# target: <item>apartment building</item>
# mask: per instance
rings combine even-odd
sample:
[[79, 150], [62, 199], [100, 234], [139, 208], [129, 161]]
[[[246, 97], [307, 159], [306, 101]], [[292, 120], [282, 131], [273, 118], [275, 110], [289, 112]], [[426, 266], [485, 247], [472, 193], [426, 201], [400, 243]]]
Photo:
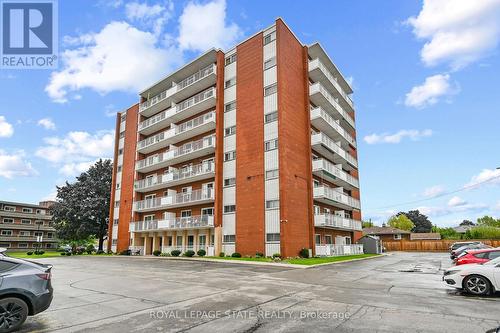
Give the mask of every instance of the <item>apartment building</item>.
[[303, 45], [280, 18], [273, 25], [226, 51], [212, 49], [141, 92], [139, 103], [118, 114], [116, 128], [115, 165], [108, 245], [110, 250], [119, 252], [128, 249], [147, 255], [156, 250], [168, 253], [172, 250], [205, 249], [209, 255], [238, 253], [245, 255], [280, 253], [284, 257], [296, 256], [303, 247], [318, 255], [337, 255], [362, 252], [362, 246], [353, 243], [362, 236], [354, 105], [350, 97], [352, 89], [320, 44]]
[[55, 230], [52, 226], [52, 218], [49, 209], [53, 202], [49, 201], [41, 202], [37, 205], [16, 202], [0, 201], [0, 247], [10, 250], [25, 250], [39, 248], [44, 250], [57, 248], [58, 243]]

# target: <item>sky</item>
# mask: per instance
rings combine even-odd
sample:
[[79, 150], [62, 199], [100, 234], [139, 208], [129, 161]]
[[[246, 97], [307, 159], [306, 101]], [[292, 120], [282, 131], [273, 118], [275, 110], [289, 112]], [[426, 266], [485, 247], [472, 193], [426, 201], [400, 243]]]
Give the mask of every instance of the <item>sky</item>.
[[363, 219], [380, 224], [394, 213], [416, 209], [428, 215], [433, 223], [440, 226], [455, 226], [464, 219], [474, 220], [483, 215], [500, 216], [500, 157], [500, 61], [498, 44], [500, 39], [500, 0], [471, 1], [467, 0], [380, 1], [326, 0], [307, 1], [221, 0], [187, 1], [59, 0], [59, 64], [56, 70], [0, 70], [0, 200], [31, 202], [54, 198], [57, 186], [70, 181], [100, 158], [112, 158], [115, 113], [138, 101], [138, 92], [188, 61], [212, 47], [226, 49], [258, 31], [271, 25], [277, 17], [282, 17], [304, 44], [319, 41], [354, 88]]

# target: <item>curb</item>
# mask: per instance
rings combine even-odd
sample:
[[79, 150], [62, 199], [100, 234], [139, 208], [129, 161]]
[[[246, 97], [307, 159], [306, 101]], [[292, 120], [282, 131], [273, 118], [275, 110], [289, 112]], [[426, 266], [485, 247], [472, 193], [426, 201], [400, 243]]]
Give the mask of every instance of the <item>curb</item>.
[[371, 259], [380, 258], [384, 256], [388, 256], [390, 254], [386, 254], [385, 253], [375, 256], [362, 258], [358, 258], [341, 261], [326, 263], [319, 264], [313, 265], [309, 265], [305, 267], [308, 268], [314, 268], [322, 266], [332, 265], [345, 263], [358, 261], [367, 260]]

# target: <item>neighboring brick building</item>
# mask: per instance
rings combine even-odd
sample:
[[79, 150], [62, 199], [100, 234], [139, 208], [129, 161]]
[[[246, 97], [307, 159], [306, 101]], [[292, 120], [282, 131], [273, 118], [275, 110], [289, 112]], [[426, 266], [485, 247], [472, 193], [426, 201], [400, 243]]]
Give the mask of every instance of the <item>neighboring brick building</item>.
[[361, 235], [357, 150], [353, 103], [350, 98], [351, 88], [319, 43], [304, 46], [279, 18], [271, 27], [259, 32], [227, 51], [210, 50], [140, 93], [140, 103], [118, 114], [112, 201], [108, 248], [113, 251], [121, 251], [131, 248], [144, 254], [151, 254], [154, 250], [169, 251], [176, 248], [183, 250], [204, 248], [211, 254], [239, 252], [243, 255], [254, 255], [257, 251], [270, 255], [278, 253], [286, 257], [296, 256], [303, 247], [324, 255], [361, 252], [360, 245], [352, 245]]
[[[0, 201], [0, 247], [6, 248], [10, 250], [24, 250], [38, 248], [49, 249], [53, 249], [57, 248], [58, 243], [55, 230], [52, 226], [52, 217], [49, 210], [50, 206], [53, 202], [49, 201], [41, 202], [37, 205], [4, 201]], [[37, 238], [41, 235], [41, 239]]]
[[410, 240], [410, 236], [411, 232], [395, 228], [383, 226], [384, 227], [373, 226], [375, 227], [363, 228], [363, 235], [370, 235], [377, 236], [383, 241]]

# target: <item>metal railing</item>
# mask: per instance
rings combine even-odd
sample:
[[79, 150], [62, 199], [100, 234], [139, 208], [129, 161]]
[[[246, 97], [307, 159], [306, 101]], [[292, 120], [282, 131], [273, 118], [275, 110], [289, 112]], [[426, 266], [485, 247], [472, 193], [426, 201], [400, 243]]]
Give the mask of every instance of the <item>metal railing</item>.
[[311, 85], [310, 86], [310, 94], [313, 94], [316, 90], [320, 92], [327, 100], [337, 111], [353, 128], [355, 127], [355, 123], [353, 118], [343, 109], [337, 101], [327, 90], [327, 89], [322, 86], [321, 83], [317, 82]]
[[212, 87], [185, 100], [176, 105], [176, 113], [180, 113], [189, 108], [206, 100], [207, 99], [215, 96], [215, 88]]
[[356, 147], [356, 142], [355, 140], [338, 122], [325, 111], [320, 107], [316, 107], [318, 108], [311, 109], [311, 118], [321, 117], [322, 118], [334, 129], [351, 144]]
[[157, 123], [167, 118], [168, 118], [169, 113], [173, 112], [172, 111], [171, 109], [167, 109], [157, 114], [152, 117], [147, 119], [139, 124], [139, 131], [140, 131]]
[[171, 218], [167, 218], [162, 220], [158, 220], [140, 221], [131, 222], [131, 228], [129, 228], [135, 232], [155, 230], [172, 229], [188, 229], [195, 228], [214, 227], [214, 221], [212, 215], [198, 215], [196, 216], [185, 217]]
[[311, 139], [313, 143], [315, 141], [319, 141], [323, 144], [328, 148], [343, 158], [348, 162], [356, 168], [358, 164], [356, 158], [355, 158], [347, 152], [339, 145], [327, 135], [321, 132], [319, 133], [312, 134], [312, 138]]
[[338, 178], [350, 184], [355, 187], [359, 188], [359, 180], [351, 175], [347, 173], [340, 168], [335, 165], [324, 159], [318, 159], [312, 161], [313, 171], [325, 171]]
[[151, 209], [157, 209], [175, 205], [189, 204], [198, 202], [199, 201], [210, 200], [214, 200], [214, 191], [210, 189], [201, 189], [183, 193], [178, 193], [174, 195], [154, 198], [137, 201], [134, 202], [134, 207], [136, 211], [139, 211]]
[[309, 63], [309, 68], [313, 68], [316, 66], [321, 70], [336, 89], [343, 97], [350, 106], [353, 110], [354, 108], [354, 104], [351, 98], [350, 97], [343, 89], [339, 84], [336, 77], [332, 75], [328, 68], [317, 58], [312, 60]]
[[362, 225], [361, 221], [355, 220], [344, 216], [333, 214], [328, 214], [315, 214], [314, 218], [316, 226], [322, 226], [360, 231], [362, 229]]
[[328, 199], [351, 207], [356, 209], [360, 209], [360, 201], [339, 191], [339, 189], [335, 188], [331, 188], [323, 186], [318, 186], [313, 189], [314, 197], [324, 197]]

